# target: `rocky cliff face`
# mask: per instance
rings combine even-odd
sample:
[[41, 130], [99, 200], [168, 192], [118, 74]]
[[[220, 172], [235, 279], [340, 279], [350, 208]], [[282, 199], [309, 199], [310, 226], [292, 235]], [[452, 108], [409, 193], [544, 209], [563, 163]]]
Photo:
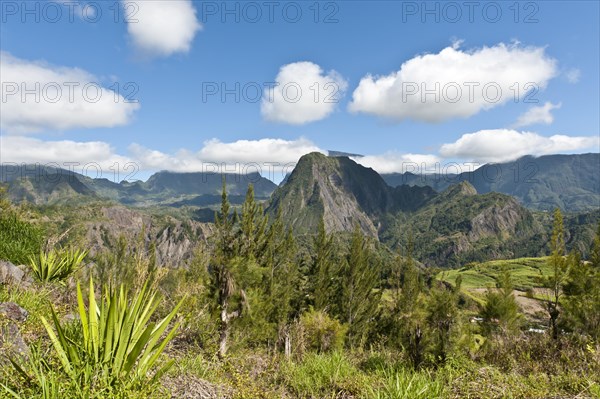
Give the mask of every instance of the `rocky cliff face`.
[[345, 157], [328, 157], [319, 153], [312, 153], [302, 157], [284, 185], [278, 188], [273, 194], [267, 211], [273, 218], [280, 209], [284, 218], [296, 233], [315, 232], [319, 222], [323, 218], [327, 232], [351, 231], [356, 223], [366, 235], [377, 237], [381, 229], [383, 217], [398, 208], [403, 201], [414, 200], [409, 191], [427, 192], [431, 190], [419, 188], [414, 190], [407, 188], [391, 189], [374, 170], [364, 167]]
[[145, 243], [155, 242], [156, 252], [157, 261], [160, 265], [175, 267], [183, 264], [191, 258], [198, 243], [206, 240], [213, 230], [213, 224], [202, 223], [191, 220], [182, 221], [171, 217], [155, 217], [121, 206], [101, 207], [100, 212], [102, 216], [89, 221], [83, 221], [80, 226], [75, 226], [83, 229], [86, 245], [92, 255], [108, 250], [114, 246], [121, 235], [130, 243], [137, 242], [142, 234]]
[[279, 209], [288, 223], [298, 234], [315, 232], [322, 217], [329, 232], [349, 232], [357, 223], [365, 234], [378, 238], [394, 247], [411, 233], [418, 244], [419, 255], [426, 261], [444, 263], [448, 258], [457, 259], [468, 253], [476, 256], [484, 251], [489, 251], [500, 256], [514, 253], [513, 244], [508, 242], [515, 236], [526, 237], [533, 233], [530, 228], [533, 222], [532, 215], [512, 197], [495, 193], [479, 195], [473, 185], [464, 181], [450, 187], [438, 195], [430, 188], [405, 185], [393, 188], [387, 185], [374, 170], [362, 167], [346, 157], [334, 158], [315, 153], [303, 157], [285, 184], [274, 192], [268, 210], [274, 217]]
[[381, 175], [389, 185], [394, 186], [403, 184], [416, 185], [428, 185], [441, 193], [454, 183], [464, 181], [471, 183], [479, 193], [497, 192], [513, 196], [523, 205], [530, 209], [552, 211], [556, 206], [567, 212], [596, 211], [600, 205], [600, 154], [596, 153], [570, 154], [549, 155], [537, 157], [525, 156], [512, 162], [488, 164], [475, 170], [454, 175], [426, 174], [414, 174], [409, 172], [401, 174], [387, 174]]
[[543, 245], [532, 239], [543, 232], [543, 227], [534, 218], [530, 211], [521, 206], [513, 197], [496, 193], [480, 195], [470, 183], [462, 182], [450, 187], [424, 206], [411, 213], [400, 215], [388, 233], [388, 241], [397, 240], [404, 243], [408, 232], [412, 234], [417, 245], [417, 255], [425, 264], [442, 266], [455, 265], [466, 260], [505, 258], [518, 255], [523, 256], [525, 250], [539, 251]]
[[470, 220], [471, 229], [466, 236], [471, 241], [476, 241], [486, 237], [497, 236], [506, 239], [514, 234], [519, 223], [523, 222], [527, 216], [527, 211], [518, 204], [516, 200], [509, 198], [504, 204], [495, 204], [483, 210]]

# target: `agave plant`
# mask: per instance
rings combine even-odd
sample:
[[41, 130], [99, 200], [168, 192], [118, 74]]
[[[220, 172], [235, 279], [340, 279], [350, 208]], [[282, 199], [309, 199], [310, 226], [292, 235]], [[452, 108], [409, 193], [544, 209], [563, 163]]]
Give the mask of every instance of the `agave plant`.
[[93, 281], [90, 277], [88, 308], [86, 309], [81, 288], [78, 283], [77, 290], [80, 323], [82, 332], [80, 342], [76, 342], [68, 337], [66, 330], [58, 320], [56, 313], [52, 310], [52, 326], [43, 316], [41, 319], [48, 333], [62, 368], [70, 378], [84, 388], [98, 383], [98, 379], [102, 379], [102, 385], [108, 387], [122, 386], [128, 388], [152, 386], [172, 365], [172, 360], [158, 367], [154, 367], [166, 346], [174, 336], [179, 326], [175, 325], [163, 339], [162, 337], [180, 307], [181, 302], [165, 317], [157, 323], [149, 321], [159, 305], [155, 293], [149, 293], [146, 285], [130, 299], [123, 285], [116, 290], [105, 289], [100, 305], [96, 300]]
[[34, 276], [37, 280], [42, 282], [59, 281], [63, 281], [69, 276], [77, 270], [87, 255], [87, 251], [83, 251], [78, 249], [68, 249], [64, 250], [52, 250], [47, 253], [43, 251], [36, 257], [30, 257], [29, 264]]

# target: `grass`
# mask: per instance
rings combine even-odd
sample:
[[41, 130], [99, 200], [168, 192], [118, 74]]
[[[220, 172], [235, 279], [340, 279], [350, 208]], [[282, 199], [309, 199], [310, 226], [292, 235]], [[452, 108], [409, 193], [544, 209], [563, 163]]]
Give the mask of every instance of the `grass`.
[[382, 382], [376, 387], [369, 387], [365, 395], [365, 399], [434, 399], [447, 397], [447, 393], [442, 382], [434, 377], [428, 372], [414, 372], [406, 369], [403, 369], [398, 371], [382, 370], [380, 375]]
[[369, 378], [362, 374], [358, 368], [352, 364], [349, 358], [340, 352], [335, 352], [328, 354], [320, 354], [312, 353], [308, 355], [299, 363], [288, 362], [283, 368], [283, 373], [286, 385], [300, 398], [326, 397], [339, 393], [354, 394], [358, 394], [370, 383]]
[[469, 264], [459, 269], [445, 271], [438, 274], [438, 279], [455, 285], [458, 276], [462, 276], [462, 281], [461, 286], [463, 290], [470, 290], [484, 288], [495, 288], [498, 280], [503, 270], [508, 269], [511, 274], [513, 284], [516, 289], [524, 291], [530, 288], [539, 288], [543, 285], [540, 280], [540, 276], [546, 276], [550, 274], [550, 267], [546, 256], [539, 258], [520, 258], [512, 260], [497, 260], [480, 263]]

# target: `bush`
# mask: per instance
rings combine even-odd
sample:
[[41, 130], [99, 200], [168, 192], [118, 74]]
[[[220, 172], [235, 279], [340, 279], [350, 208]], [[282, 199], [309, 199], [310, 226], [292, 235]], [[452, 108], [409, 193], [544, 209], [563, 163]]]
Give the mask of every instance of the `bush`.
[[[15, 368], [20, 376], [28, 382], [22, 385], [36, 387], [35, 391], [46, 397], [45, 391], [50, 377], [62, 385], [58, 389], [69, 394], [61, 397], [81, 398], [104, 397], [129, 397], [128, 392], [137, 392], [143, 397], [157, 388], [160, 377], [172, 366], [173, 360], [161, 366], [156, 365], [160, 356], [177, 331], [177, 325], [167, 333], [167, 329], [179, 308], [181, 302], [163, 319], [157, 322], [150, 321], [158, 306], [155, 293], [150, 293], [145, 286], [130, 299], [123, 285], [117, 290], [105, 291], [100, 304], [96, 302], [93, 280], [90, 279], [88, 306], [87, 311], [81, 288], [78, 283], [77, 292], [80, 322], [64, 325], [60, 323], [56, 314], [52, 308], [52, 325], [42, 316], [41, 320], [50, 338], [59, 367], [26, 367], [28, 370], [15, 363]], [[52, 364], [49, 360], [42, 359], [44, 364]], [[60, 370], [59, 379], [55, 378]], [[13, 396], [19, 397], [13, 390]], [[8, 393], [10, 388], [4, 387]]]
[[430, 373], [424, 372], [413, 372], [405, 370], [396, 371], [382, 370], [382, 385], [378, 387], [370, 387], [367, 392], [366, 399], [433, 399], [446, 397], [443, 383], [433, 378]]
[[11, 207], [8, 203], [0, 198], [0, 260], [7, 260], [17, 265], [24, 264], [28, 261], [29, 257], [39, 252], [42, 248], [43, 238], [42, 230], [34, 225], [21, 219], [17, 211]]
[[302, 315], [298, 325], [297, 344], [300, 348], [315, 351], [322, 353], [342, 349], [347, 330], [347, 326], [345, 326], [322, 311], [316, 311], [311, 309], [310, 311]]
[[310, 354], [306, 356], [300, 364], [288, 363], [284, 366], [284, 376], [286, 383], [299, 398], [345, 397], [339, 393], [354, 394], [358, 394], [369, 384], [365, 376], [346, 358], [342, 352], [334, 352], [327, 354]]
[[87, 251], [81, 251], [77, 249], [67, 249], [63, 250], [52, 250], [47, 253], [41, 251], [37, 257], [30, 256], [29, 261], [29, 265], [33, 275], [39, 282], [63, 281], [77, 270], [87, 255]]

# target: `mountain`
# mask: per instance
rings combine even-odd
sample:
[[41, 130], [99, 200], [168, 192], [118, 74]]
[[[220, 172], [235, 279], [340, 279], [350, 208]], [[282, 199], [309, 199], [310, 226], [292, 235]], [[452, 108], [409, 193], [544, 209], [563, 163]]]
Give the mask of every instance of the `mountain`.
[[526, 156], [512, 162], [487, 164], [473, 171], [456, 174], [416, 174], [408, 172], [400, 174], [383, 174], [383, 178], [391, 187], [403, 184], [422, 186], [427, 185], [439, 192], [458, 182], [466, 181], [472, 184], [479, 193], [498, 192], [516, 197], [520, 203], [529, 208], [539, 210], [551, 210], [558, 207], [567, 212], [593, 211], [600, 208], [600, 154], [596, 153], [561, 155], [550, 155], [538, 157]]
[[[222, 175], [214, 173], [189, 173], [159, 172], [153, 175], [145, 182], [126, 182], [116, 183], [104, 178], [95, 179], [67, 170], [49, 166], [31, 165], [0, 165], [0, 183], [7, 183], [9, 197], [16, 202], [25, 201], [40, 205], [63, 204], [72, 202], [93, 201], [100, 199], [112, 200], [126, 205], [137, 206], [154, 206], [158, 205], [177, 206], [211, 206], [219, 203], [222, 186]], [[257, 173], [247, 175], [233, 174], [224, 174], [228, 193], [241, 204], [249, 183], [253, 184], [257, 199], [262, 200], [267, 199], [276, 187], [271, 181], [262, 177]]]
[[379, 218], [394, 204], [389, 187], [375, 171], [363, 167], [346, 157], [329, 157], [316, 152], [302, 156], [285, 184], [277, 188], [271, 198], [267, 211], [272, 217], [280, 210], [284, 219], [297, 233], [305, 233], [315, 231], [322, 217], [328, 231], [350, 231], [356, 222], [365, 234], [377, 237]]
[[273, 218], [280, 210], [284, 219], [296, 234], [309, 234], [315, 231], [322, 217], [328, 232], [349, 232], [356, 222], [365, 234], [375, 237], [392, 248], [406, 245], [409, 234], [414, 237], [416, 257], [426, 265], [452, 266], [467, 261], [539, 254], [546, 241], [544, 225], [534, 217], [533, 213], [524, 207], [513, 197], [498, 193], [479, 194], [473, 185], [465, 181], [451, 186], [439, 194], [429, 187], [403, 185], [391, 188], [374, 170], [362, 166], [347, 157], [328, 157], [318, 153], [312, 153], [301, 158], [285, 185], [279, 187], [272, 195], [267, 211]]
[[458, 184], [451, 186], [421, 207], [412, 212], [397, 213], [380, 239], [392, 247], [400, 245], [406, 247], [409, 235], [413, 236], [415, 256], [427, 265], [454, 266], [467, 262], [489, 259], [497, 259], [537, 255], [544, 246], [546, 241], [545, 229], [529, 210], [520, 205], [513, 197], [498, 193], [478, 194], [476, 190], [470, 183], [464, 181]]
[[49, 166], [29, 165], [16, 166], [10, 165], [0, 165], [0, 183], [6, 183], [8, 187], [8, 195], [10, 199], [16, 202], [26, 201], [35, 204], [41, 204], [52, 203], [56, 204], [65, 203], [72, 201], [84, 201], [90, 199], [97, 199], [96, 192], [84, 183], [77, 173]]

